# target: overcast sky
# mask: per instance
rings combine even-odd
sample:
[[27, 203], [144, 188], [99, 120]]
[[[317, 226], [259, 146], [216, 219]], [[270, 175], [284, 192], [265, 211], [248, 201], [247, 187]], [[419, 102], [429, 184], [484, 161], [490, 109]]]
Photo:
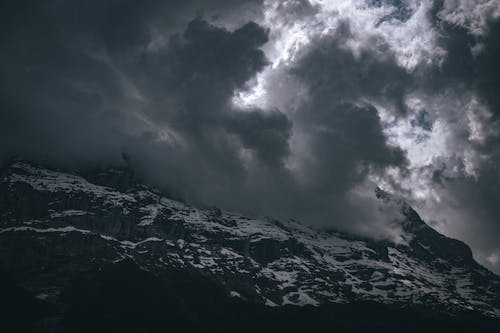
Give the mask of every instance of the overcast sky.
[[0, 161], [5, 162], [14, 155], [67, 168], [83, 168], [99, 165], [124, 165], [123, 155], [142, 178], [187, 201], [250, 213], [297, 218], [304, 222], [398, 241], [397, 211], [381, 207], [373, 192], [377, 186], [411, 203], [427, 223], [446, 235], [463, 240], [472, 247], [476, 259], [499, 274], [500, 268], [500, 0], [330, 0], [269, 1], [265, 0], [171, 1], [95, 0], [79, 1], [5, 0], [0, 3]]

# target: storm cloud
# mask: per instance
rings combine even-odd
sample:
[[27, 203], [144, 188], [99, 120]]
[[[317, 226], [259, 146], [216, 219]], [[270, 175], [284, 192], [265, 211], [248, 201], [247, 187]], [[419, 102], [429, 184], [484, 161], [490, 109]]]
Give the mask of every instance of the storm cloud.
[[478, 260], [500, 272], [500, 212], [497, 205], [500, 199], [500, 98], [500, 40], [500, 7], [496, 1], [480, 1], [474, 6], [468, 1], [275, 1], [149, 1], [144, 4], [127, 0], [71, 2], [27, 1], [3, 1], [0, 7], [0, 161], [19, 157], [70, 169], [112, 165], [132, 167], [142, 179], [186, 201], [254, 214], [296, 218], [306, 223], [397, 240], [397, 215], [375, 198], [376, 186], [408, 200], [437, 230], [470, 243]]

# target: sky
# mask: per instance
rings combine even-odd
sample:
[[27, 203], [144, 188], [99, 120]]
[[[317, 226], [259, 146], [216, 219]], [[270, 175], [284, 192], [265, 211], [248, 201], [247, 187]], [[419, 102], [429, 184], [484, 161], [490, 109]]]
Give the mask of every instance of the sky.
[[285, 0], [206, 0], [162, 1], [104, 0], [74, 1], [52, 0], [5, 0], [0, 5], [0, 163], [6, 163], [14, 156], [69, 169], [81, 169], [105, 165], [130, 166], [142, 179], [188, 202], [247, 213], [297, 219], [312, 226], [329, 227], [377, 238], [401, 241], [397, 220], [402, 218], [396, 208], [383, 206], [373, 193], [377, 187], [409, 202], [429, 225], [446, 235], [467, 242], [479, 262], [500, 274], [500, 0]]

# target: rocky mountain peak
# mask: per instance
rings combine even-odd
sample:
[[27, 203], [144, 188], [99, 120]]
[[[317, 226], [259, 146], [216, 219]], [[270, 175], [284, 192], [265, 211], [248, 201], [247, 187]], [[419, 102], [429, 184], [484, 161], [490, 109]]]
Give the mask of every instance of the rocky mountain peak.
[[[16, 278], [23, 287], [38, 298], [55, 305], [64, 304], [64, 295], [75, 279], [83, 274], [128, 261], [160, 280], [173, 270], [202, 277], [222, 290], [230, 297], [254, 304], [271, 307], [340, 304], [366, 302], [402, 307], [421, 307], [452, 314], [470, 311], [493, 317], [500, 317], [500, 278], [475, 262], [469, 247], [460, 241], [448, 238], [428, 226], [408, 204], [401, 202], [404, 232], [410, 234], [408, 245], [366, 239], [333, 231], [317, 230], [292, 220], [280, 221], [274, 219], [250, 217], [214, 208], [202, 209], [171, 199], [139, 183], [127, 171], [112, 169], [80, 174], [65, 173], [18, 160], [3, 171], [0, 180], [0, 263], [3, 269]], [[394, 200], [386, 193], [377, 189], [377, 196], [383, 200]]]

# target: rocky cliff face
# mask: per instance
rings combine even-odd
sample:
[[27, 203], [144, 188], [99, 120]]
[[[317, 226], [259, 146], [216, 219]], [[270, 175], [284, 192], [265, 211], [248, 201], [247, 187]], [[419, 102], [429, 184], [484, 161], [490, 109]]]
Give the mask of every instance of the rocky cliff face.
[[[66, 294], [74, 281], [89, 272], [127, 262], [161, 280], [173, 271], [184, 272], [207, 279], [229, 298], [270, 307], [290, 305], [319, 307], [326, 304], [372, 302], [405, 308], [418, 306], [450, 314], [474, 312], [491, 317], [500, 317], [500, 278], [475, 262], [469, 249], [464, 243], [443, 236], [424, 223], [413, 209], [401, 201], [399, 206], [405, 218], [402, 224], [404, 242], [397, 244], [358, 238], [337, 232], [315, 230], [293, 221], [279, 221], [268, 218], [252, 218], [216, 209], [199, 209], [163, 196], [158, 192], [136, 182], [125, 172], [116, 170], [80, 175], [63, 173], [24, 162], [15, 162], [3, 171], [0, 180], [0, 266], [26, 290], [37, 298], [64, 311]], [[380, 192], [380, 200], [394, 200]]]

